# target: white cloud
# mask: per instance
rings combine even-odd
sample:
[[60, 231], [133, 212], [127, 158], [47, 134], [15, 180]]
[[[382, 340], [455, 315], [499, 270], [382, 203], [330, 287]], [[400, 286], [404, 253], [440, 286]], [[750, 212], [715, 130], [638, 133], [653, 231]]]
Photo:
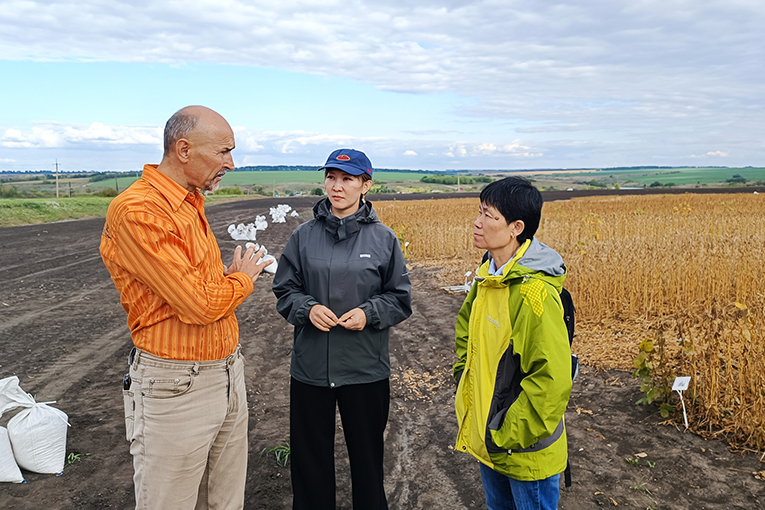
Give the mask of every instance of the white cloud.
[[395, 158], [399, 155], [410, 157], [425, 153], [435, 153], [446, 154], [450, 157], [462, 157], [479, 156], [488, 159], [510, 156], [533, 157], [541, 154], [519, 140], [508, 142], [461, 142], [455, 143], [447, 139], [443, 140], [413, 141], [409, 139], [399, 139], [380, 137], [356, 137], [348, 135], [332, 135], [324, 133], [314, 133], [303, 131], [263, 131], [242, 129], [237, 132], [237, 147], [235, 154], [247, 154], [246, 160], [251, 161], [259, 155], [263, 157], [278, 154], [290, 154], [296, 158], [318, 155], [324, 157], [338, 147], [349, 147], [363, 150], [374, 161], [376, 157]]
[[[398, 147], [398, 142], [362, 140], [400, 157], [408, 150], [450, 159], [501, 158], [544, 160], [544, 165], [636, 164], [653, 154], [666, 154], [665, 164], [682, 163], [689, 153], [715, 157], [745, 154], [761, 163], [765, 153], [760, 147], [765, 130], [760, 120], [765, 112], [765, 67], [765, 3], [742, 0], [644, 0], [595, 0], [558, 3], [484, 0], [390, 1], [287, 0], [283, 1], [208, 0], [149, 2], [122, 0], [43, 1], [8, 0], [0, 11], [0, 60], [106, 61], [163, 63], [206, 62], [275, 68], [301, 73], [363, 80], [383, 90], [416, 94], [446, 93], [459, 98], [453, 113], [466, 120], [505, 119], [510, 127], [492, 137], [455, 135], [435, 120], [410, 132], [416, 137], [434, 137], [442, 140], [419, 140], [411, 149]], [[104, 145], [161, 143], [158, 133], [139, 127], [94, 125], [63, 128], [42, 125], [22, 130], [7, 128], [0, 142], [6, 148], [54, 147], [88, 143]], [[344, 134], [266, 134], [236, 128], [241, 149], [268, 155], [273, 150], [288, 157], [330, 145], [348, 145], [357, 139]], [[706, 151], [706, 147], [720, 140], [730, 151]]]
[[[483, 1], [438, 3], [293, 1], [289, 2], [208, 1], [147, 3], [136, 9], [133, 2], [92, 0], [80, 2], [5, 1], [0, 20], [0, 59], [71, 59], [176, 63], [198, 61], [285, 68], [294, 71], [363, 79], [384, 89], [407, 92], [449, 91], [483, 98], [477, 111], [529, 115], [539, 107], [583, 111], [585, 102], [633, 101], [638, 105], [669, 105], [679, 96], [666, 91], [683, 91], [682, 99], [703, 110], [712, 91], [739, 102], [742, 93], [756, 91], [759, 70], [745, 67], [762, 56], [765, 7], [757, 3], [698, 2], [692, 6], [681, 0], [667, 0], [657, 9], [653, 2], [602, 1], [561, 4]], [[728, 93], [719, 87], [735, 85]], [[744, 78], [735, 84], [731, 78]]]
[[506, 155], [526, 157], [537, 157], [542, 156], [542, 153], [536, 153], [530, 152], [530, 147], [522, 144], [518, 139], [512, 142], [498, 145], [494, 143], [481, 143], [474, 147], [473, 152], [482, 155]]
[[238, 165], [304, 164], [313, 162], [318, 167], [324, 162], [328, 154], [339, 147], [349, 147], [364, 151], [371, 159], [375, 167], [395, 168], [406, 167], [406, 162], [401, 159], [426, 154], [429, 168], [444, 168], [449, 165], [451, 160], [459, 159], [465, 168], [499, 168], [506, 165], [507, 158], [533, 158], [541, 156], [543, 150], [521, 140], [506, 142], [454, 142], [450, 140], [413, 140], [409, 138], [359, 137], [300, 131], [266, 131], [243, 129], [236, 132], [237, 148], [234, 153], [235, 161]]
[[717, 157], [728, 157], [728, 152], [721, 151], [717, 150], [719, 151], [709, 151], [702, 155], [693, 154], [689, 157], [694, 158]]
[[[236, 165], [313, 164], [319, 167], [330, 153], [339, 147], [355, 148], [366, 152], [376, 167], [389, 168], [406, 168], [406, 162], [401, 159], [427, 155], [424, 161], [420, 158], [417, 163], [431, 169], [447, 168], [457, 158], [462, 168], [498, 168], [507, 166], [507, 157], [525, 159], [537, 157], [543, 153], [543, 149], [523, 140], [503, 141], [468, 141], [454, 142], [448, 139], [434, 140], [415, 140], [411, 138], [367, 137], [304, 131], [266, 131], [237, 126], [235, 130], [236, 146], [233, 154]], [[161, 159], [162, 143], [160, 126], [137, 126], [109, 125], [96, 122], [89, 125], [78, 125], [59, 123], [44, 123], [29, 129], [9, 128], [0, 137], [0, 147], [9, 150], [31, 149], [53, 151], [54, 157], [62, 151], [129, 151], [134, 167], [137, 161], [156, 162]], [[127, 171], [131, 166], [123, 166]]]
[[97, 121], [88, 126], [59, 123], [41, 123], [27, 130], [8, 128], [0, 138], [0, 146], [10, 148], [55, 148], [88, 145], [93, 148], [99, 146], [130, 145], [162, 145], [162, 126], [108, 126]]

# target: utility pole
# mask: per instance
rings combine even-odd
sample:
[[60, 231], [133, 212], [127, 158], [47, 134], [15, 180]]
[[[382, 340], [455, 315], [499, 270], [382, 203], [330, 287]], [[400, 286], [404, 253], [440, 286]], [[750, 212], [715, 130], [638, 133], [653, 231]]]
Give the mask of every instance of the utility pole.
[[115, 188], [118, 194], [119, 194], [118, 180], [116, 175], [115, 177]]
[[58, 200], [59, 196], [59, 164], [57, 163], [57, 159], [55, 160], [56, 176], [56, 197]]

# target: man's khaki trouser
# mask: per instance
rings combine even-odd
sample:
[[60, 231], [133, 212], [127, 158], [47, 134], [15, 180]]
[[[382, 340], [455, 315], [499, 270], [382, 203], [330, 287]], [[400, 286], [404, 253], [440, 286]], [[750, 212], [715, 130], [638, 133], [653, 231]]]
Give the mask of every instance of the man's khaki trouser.
[[136, 510], [153, 510], [226, 510], [243, 509], [248, 449], [247, 440], [248, 414], [242, 357], [239, 346], [227, 359], [200, 362], [168, 360], [137, 350], [131, 357], [129, 388], [124, 391], [127, 438], [130, 442], [130, 452], [133, 456]]

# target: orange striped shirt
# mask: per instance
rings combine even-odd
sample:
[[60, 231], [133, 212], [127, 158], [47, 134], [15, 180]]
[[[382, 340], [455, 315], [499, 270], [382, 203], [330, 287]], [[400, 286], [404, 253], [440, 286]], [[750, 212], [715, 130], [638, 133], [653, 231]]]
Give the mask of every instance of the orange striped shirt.
[[197, 190], [191, 193], [158, 170], [156, 165], [145, 165], [142, 177], [112, 201], [109, 207], [100, 245], [101, 256], [121, 296], [121, 302], [128, 315], [128, 324], [136, 347], [162, 358], [197, 361], [223, 359], [233, 352], [238, 342], [239, 329], [234, 311], [253, 290], [253, 281], [247, 274], [239, 272], [224, 276], [220, 250], [206, 219], [204, 211], [204, 198]]

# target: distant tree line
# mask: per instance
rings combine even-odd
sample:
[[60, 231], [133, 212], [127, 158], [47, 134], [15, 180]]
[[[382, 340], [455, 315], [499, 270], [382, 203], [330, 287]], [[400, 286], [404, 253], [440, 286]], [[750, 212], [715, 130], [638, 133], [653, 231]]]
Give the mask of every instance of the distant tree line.
[[7, 176], [0, 178], [0, 183], [5, 183], [23, 180], [35, 181], [38, 180], [42, 181], [50, 179], [55, 179], [55, 175], [47, 174], [37, 175], [33, 175], [25, 174], [22, 176]]
[[579, 181], [576, 183], [581, 184], [589, 187], [598, 188], [607, 188], [608, 186], [609, 185], [605, 182], [600, 181], [593, 179], [594, 180], [586, 181]]
[[[55, 173], [48, 171], [15, 171], [13, 172], [0, 173], [0, 182], [11, 182], [21, 180], [51, 180], [55, 179]], [[58, 177], [73, 178], [83, 178], [92, 176], [95, 172], [61, 172]]]
[[248, 166], [236, 167], [233, 171], [316, 171], [320, 166], [293, 165], [295, 166], [281, 165], [275, 165], [271, 166], [267, 165], [259, 165], [257, 166]]
[[[456, 185], [458, 182], [458, 176], [454, 175], [426, 175], [419, 180], [424, 183], [450, 185]], [[465, 176], [459, 175], [459, 183], [462, 184], [489, 183], [493, 181], [492, 177], [484, 176]]]
[[[248, 166], [236, 167], [233, 171], [315, 171], [322, 166], [320, 165], [309, 166], [305, 165], [259, 165], [255, 166]], [[434, 171], [422, 170], [400, 169], [378, 168], [374, 168], [374, 172], [381, 172], [418, 173], [431, 173]], [[446, 173], [454, 173], [454, 171], [447, 171]]]
[[112, 179], [123, 177], [139, 177], [142, 172], [136, 171], [132, 171], [130, 172], [101, 172], [92, 174], [89, 180], [91, 182], [97, 182]]
[[744, 184], [748, 181], [747, 180], [746, 178], [738, 174], [734, 174], [731, 178], [726, 180], [725, 182], [730, 183], [739, 183]]

